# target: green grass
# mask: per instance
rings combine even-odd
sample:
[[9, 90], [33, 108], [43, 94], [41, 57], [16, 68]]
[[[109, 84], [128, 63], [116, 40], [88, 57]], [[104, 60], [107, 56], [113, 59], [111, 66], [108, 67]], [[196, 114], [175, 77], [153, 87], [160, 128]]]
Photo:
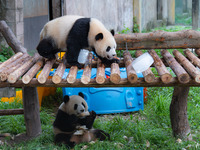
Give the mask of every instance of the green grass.
[[[93, 144], [89, 143], [84, 143], [76, 146], [74, 150], [80, 150], [83, 146], [87, 145], [87, 149], [95, 150], [110, 149], [108, 150], [121, 149], [125, 150], [138, 149], [147, 149], [148, 143], [150, 143], [149, 149], [179, 149], [186, 148], [189, 144], [193, 150], [198, 144], [200, 140], [200, 103], [199, 92], [200, 88], [191, 86], [188, 99], [188, 117], [193, 136], [193, 141], [183, 141], [180, 143], [175, 142], [177, 139], [173, 137], [172, 132], [169, 115], [169, 107], [173, 91], [172, 87], [166, 88], [153, 87], [148, 89], [148, 103], [144, 107], [144, 111], [142, 111], [124, 114], [104, 115], [98, 116], [94, 123], [94, 127], [104, 130], [111, 134], [111, 140], [102, 142], [98, 141]], [[32, 149], [36, 150], [45, 149], [65, 149], [65, 147], [58, 147], [53, 144], [53, 136], [52, 125], [55, 115], [52, 110], [43, 106], [40, 114], [42, 126], [42, 133], [39, 137], [27, 142], [23, 142], [19, 144], [14, 145], [14, 147], [4, 145], [0, 147], [0, 149]], [[8, 132], [14, 134], [25, 133], [25, 127], [23, 115], [17, 115], [15, 116], [0, 116], [0, 132], [3, 133]], [[15, 108], [21, 108], [23, 104], [11, 104], [0, 102], [0, 109], [4, 109], [10, 108], [10, 105]]]

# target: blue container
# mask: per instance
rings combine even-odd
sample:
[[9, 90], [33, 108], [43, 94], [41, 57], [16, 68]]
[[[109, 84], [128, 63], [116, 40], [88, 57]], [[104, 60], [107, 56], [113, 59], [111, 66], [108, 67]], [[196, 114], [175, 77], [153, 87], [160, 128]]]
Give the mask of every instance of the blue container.
[[[84, 97], [88, 104], [89, 110], [89, 111], [93, 110], [98, 114], [119, 113], [137, 111], [141, 109], [142, 111], [143, 109], [143, 87], [122, 87], [116, 88], [118, 87], [106, 88], [95, 88], [91, 87], [87, 88], [88, 87], [78, 88], [74, 88], [68, 87], [70, 88], [65, 87], [67, 88], [62, 88], [63, 92], [63, 96], [66, 95], [76, 95], [80, 92], [84, 93]], [[121, 73], [121, 75], [120, 73], [121, 78], [126, 78], [127, 76], [125, 67], [120, 69]], [[96, 73], [97, 69], [93, 68], [91, 73], [91, 77], [94, 78], [96, 77]], [[106, 68], [104, 73], [108, 76], [110, 76], [110, 68]], [[81, 78], [83, 71], [84, 70], [80, 70], [77, 74], [77, 78]], [[65, 79], [69, 71], [67, 68], [63, 77]], [[141, 72], [140, 74], [139, 72], [138, 77], [142, 77], [142, 76]]]

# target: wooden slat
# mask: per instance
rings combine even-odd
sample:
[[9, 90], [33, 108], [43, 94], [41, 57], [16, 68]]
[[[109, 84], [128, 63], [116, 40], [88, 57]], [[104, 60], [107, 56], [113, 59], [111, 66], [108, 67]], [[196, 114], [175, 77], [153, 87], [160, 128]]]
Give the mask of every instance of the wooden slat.
[[200, 71], [197, 71], [199, 70], [195, 68], [190, 61], [181, 54], [178, 50], [175, 50], [174, 49], [173, 54], [177, 60], [187, 71], [190, 75], [194, 78], [195, 82], [200, 83]]
[[97, 83], [99, 84], [103, 84], [105, 81], [105, 65], [100, 61], [102, 60], [98, 59], [97, 66], [96, 80]]
[[60, 63], [57, 69], [56, 70], [56, 71], [53, 76], [52, 79], [52, 81], [56, 84], [60, 83], [61, 81], [66, 68], [66, 65], [64, 63]]
[[15, 115], [24, 114], [24, 110], [22, 109], [3, 109], [5, 110], [0, 110], [0, 116], [9, 115]]
[[92, 58], [92, 53], [89, 53], [88, 58], [85, 64], [83, 74], [81, 78], [81, 82], [84, 84], [88, 84], [90, 82], [91, 76], [91, 72]]
[[117, 63], [112, 63], [111, 66], [111, 72], [110, 77], [110, 81], [115, 84], [119, 84], [121, 79], [120, 75], [120, 71], [119, 66]]
[[[151, 68], [149, 68], [141, 73], [143, 74], [143, 75], [146, 82], [149, 83], [153, 82], [155, 80], [155, 76], [151, 70]], [[138, 57], [140, 56], [144, 53], [141, 52], [143, 51], [137, 50], [135, 54], [137, 58]]]
[[196, 56], [189, 50], [188, 49], [184, 51], [184, 53], [190, 60], [194, 65], [199, 67], [200, 69], [200, 59]]
[[163, 63], [159, 57], [154, 50], [149, 50], [150, 55], [153, 57], [154, 61], [154, 63], [153, 63], [158, 73], [161, 78], [162, 82], [166, 84], [170, 82], [172, 77], [172, 76]]
[[136, 82], [138, 78], [136, 72], [132, 66], [133, 57], [132, 59], [131, 55], [129, 51], [125, 51], [123, 52], [125, 67], [126, 67], [127, 77], [128, 81], [131, 83], [135, 83]]
[[46, 81], [48, 77], [53, 65], [55, 61], [56, 60], [51, 60], [47, 61], [39, 76], [38, 75], [38, 79], [39, 83], [44, 84]]
[[164, 58], [170, 67], [174, 72], [178, 78], [178, 80], [182, 83], [188, 83], [190, 79], [190, 76], [188, 74], [183, 68], [175, 59], [167, 50], [162, 50], [161, 53]]
[[67, 82], [71, 84], [73, 84], [76, 80], [76, 79], [78, 68], [77, 66], [72, 66], [69, 71], [69, 74], [67, 76]]

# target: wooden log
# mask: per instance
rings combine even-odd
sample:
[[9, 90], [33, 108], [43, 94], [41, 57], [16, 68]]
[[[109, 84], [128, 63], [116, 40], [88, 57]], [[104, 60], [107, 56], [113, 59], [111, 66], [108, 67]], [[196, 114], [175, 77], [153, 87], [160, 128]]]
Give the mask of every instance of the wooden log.
[[30, 59], [30, 57], [26, 52], [24, 55], [13, 61], [0, 69], [0, 72], [4, 72], [13, 67], [14, 67], [19, 64], [23, 62], [23, 61], [29, 57]]
[[88, 84], [90, 82], [91, 76], [91, 71], [92, 57], [92, 53], [89, 53], [88, 58], [85, 64], [83, 74], [81, 78], [81, 82], [84, 84]]
[[127, 78], [130, 83], [135, 83], [137, 80], [138, 79], [137, 74], [133, 67], [132, 66], [133, 57], [132, 59], [130, 52], [128, 50], [123, 52], [124, 61], [126, 69], [127, 74]]
[[15, 83], [28, 69], [32, 66], [41, 58], [43, 58], [37, 53], [33, 56], [35, 57], [33, 57], [29, 60], [16, 70], [8, 76], [8, 82], [13, 83]]
[[111, 70], [110, 81], [115, 84], [119, 84], [121, 79], [120, 75], [120, 71], [119, 66], [117, 63], [112, 63], [111, 66]]
[[184, 53], [190, 60], [194, 65], [200, 68], [200, 59], [196, 56], [189, 50], [188, 49], [184, 51]]
[[170, 82], [172, 77], [172, 76], [163, 63], [159, 57], [154, 50], [149, 50], [149, 54], [153, 57], [154, 61], [153, 65], [154, 65], [158, 73], [161, 78], [162, 82], [166, 84]]
[[96, 82], [99, 84], [103, 84], [105, 81], [105, 65], [100, 61], [102, 60], [98, 59], [97, 66]]
[[77, 66], [72, 66], [69, 71], [69, 74], [67, 76], [67, 82], [71, 84], [73, 84], [76, 80], [76, 79], [78, 68]]
[[[144, 80], [148, 83], [150, 83], [154, 81], [155, 80], [155, 76], [151, 70], [151, 68], [148, 68], [148, 69], [142, 72], [143, 76], [144, 76]], [[135, 54], [137, 58], [138, 57], [141, 56], [143, 54], [141, 50], [137, 50]]]
[[61, 82], [62, 78], [66, 68], [66, 65], [64, 63], [60, 63], [57, 69], [56, 68], [56, 72], [55, 72], [53, 77], [52, 80], [55, 84], [57, 84]]
[[46, 63], [39, 76], [38, 77], [38, 82], [42, 84], [44, 84], [46, 81], [48, 77], [53, 65], [55, 61], [55, 59], [50, 60], [46, 61]]
[[37, 89], [34, 87], [24, 87], [23, 89], [22, 87], [23, 97], [24, 114], [24, 118], [26, 126], [26, 132], [27, 136], [31, 137], [35, 137], [42, 133], [40, 118], [39, 105], [39, 103]]
[[39, 70], [43, 65], [43, 58], [41, 59], [36, 63], [35, 64], [22, 78], [22, 82], [25, 84], [27, 84], [32, 80], [30, 79], [34, 79], [33, 78]]
[[9, 115], [15, 115], [24, 114], [24, 110], [22, 109], [3, 109], [5, 110], [0, 110], [0, 116]]
[[[89, 83], [87, 84], [83, 84], [81, 81], [81, 79], [76, 79], [76, 81], [72, 84], [68, 83], [66, 79], [62, 79], [62, 81], [58, 84], [54, 84], [52, 80], [53, 79], [47, 79], [46, 83], [44, 84], [39, 83], [37, 79], [35, 78], [33, 78], [28, 84], [24, 84], [20, 78], [16, 83], [12, 84], [8, 82], [0, 82], [0, 87], [15, 87], [19, 88], [24, 87], [97, 87], [95, 88], [104, 87], [116, 87], [116, 84], [115, 84], [110, 81], [111, 80], [106, 78], [104, 84], [98, 84], [95, 79], [91, 79]], [[148, 83], [143, 79], [145, 78], [138, 78], [137, 82], [135, 83], [131, 83], [126, 79], [128, 78], [121, 78], [121, 79], [118, 85], [117, 83], [117, 87], [173, 87], [177, 86], [182, 87], [199, 87], [200, 85], [200, 83], [198, 83], [192, 79], [186, 84], [180, 83], [177, 77], [172, 77], [171, 81], [167, 84], [165, 84], [162, 82], [160, 77], [156, 77], [153, 83]]]
[[186, 70], [190, 75], [191, 76], [192, 76], [197, 83], [200, 83], [200, 73], [197, 68], [194, 67], [190, 61], [181, 54], [178, 50], [174, 50], [173, 53], [173, 54], [177, 60]]
[[188, 74], [183, 68], [175, 59], [167, 50], [161, 50], [161, 54], [164, 58], [166, 62], [167, 62], [170, 67], [174, 72], [176, 75], [178, 79], [181, 83], [188, 83], [190, 80], [190, 76]]
[[6, 66], [7, 66], [21, 57], [23, 54], [22, 52], [19, 52], [17, 53], [7, 60], [0, 65], [0, 69], [1, 69]]
[[174, 90], [172, 100], [170, 106], [170, 115], [171, 123], [173, 134], [176, 138], [178, 138], [192, 140], [191, 132], [188, 120], [187, 113], [187, 99], [189, 91], [189, 87], [175, 87]]
[[27, 50], [26, 50], [15, 36], [9, 27], [6, 23], [5, 21], [1, 20], [0, 23], [0, 31], [6, 40], [8, 44], [13, 50], [15, 53], [21, 52], [23, 53], [27, 53]]
[[198, 48], [199, 49], [195, 49], [195, 53], [199, 56], [200, 56], [200, 49]]
[[1, 81], [6, 81], [8, 79], [8, 75], [16, 70], [21, 66], [26, 63], [30, 58], [31, 60], [31, 56], [27, 55], [26, 57], [25, 55], [21, 57], [23, 58], [18, 60], [17, 60], [10, 64], [6, 67], [2, 68], [5, 69], [1, 72], [0, 73], [0, 77]]
[[188, 48], [200, 48], [200, 43], [197, 41], [200, 41], [200, 33], [199, 31], [189, 30], [181, 30], [183, 31], [174, 32], [156, 31], [148, 33], [141, 33], [121, 34], [115, 34], [115, 36], [114, 36], [117, 43], [117, 48], [118, 50], [122, 50], [126, 49], [126, 44], [127, 42], [127, 47], [129, 50], [144, 49], [163, 49]]

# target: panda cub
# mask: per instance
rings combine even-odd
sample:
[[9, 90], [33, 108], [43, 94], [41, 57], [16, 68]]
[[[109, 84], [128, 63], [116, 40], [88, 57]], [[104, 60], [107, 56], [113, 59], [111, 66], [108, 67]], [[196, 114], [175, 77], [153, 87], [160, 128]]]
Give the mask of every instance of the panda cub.
[[84, 142], [88, 142], [97, 140], [97, 139], [101, 140], [110, 139], [110, 135], [107, 133], [99, 129], [94, 129], [92, 128], [94, 121], [96, 117], [96, 113], [94, 111], [88, 112], [88, 106], [86, 102], [82, 93], [80, 91], [79, 95], [75, 95], [69, 96], [68, 95], [64, 96], [63, 101], [63, 102], [60, 106], [57, 113], [56, 118], [53, 124], [54, 136], [55, 134], [54, 140], [56, 144], [65, 144], [66, 146], [73, 147], [77, 144]]
[[49, 59], [54, 58], [56, 53], [62, 50], [66, 50], [66, 54], [65, 58], [66, 58], [68, 64], [78, 66], [80, 69], [80, 65], [78, 62], [78, 58], [80, 50], [83, 49], [93, 50], [96, 55], [101, 59], [103, 63], [109, 65], [114, 62], [120, 62], [116, 57], [116, 46], [117, 48], [116, 42], [114, 38], [114, 30], [108, 31], [102, 23], [98, 20], [94, 18], [87, 18], [82, 16], [70, 15], [66, 15], [52, 20], [45, 24], [45, 25], [41, 31], [40, 36], [40, 41], [37, 47], [38, 53], [42, 56]]

